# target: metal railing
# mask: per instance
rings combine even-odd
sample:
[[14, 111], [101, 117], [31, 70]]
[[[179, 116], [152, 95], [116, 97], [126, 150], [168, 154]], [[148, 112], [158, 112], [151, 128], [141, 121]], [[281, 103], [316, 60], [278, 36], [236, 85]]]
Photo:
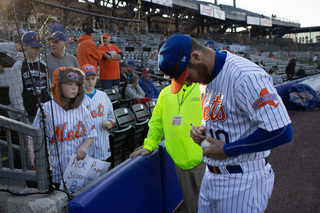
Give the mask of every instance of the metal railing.
[[[28, 124], [0, 115], [0, 128], [1, 132], [0, 143], [0, 190], [7, 190], [13, 193], [17, 194], [40, 193], [49, 192], [49, 171], [48, 156], [46, 150], [45, 138], [43, 129], [33, 127], [32, 125]], [[29, 155], [27, 147], [29, 137], [32, 137], [35, 154], [35, 161], [36, 169], [31, 171], [28, 161], [28, 157]], [[9, 107], [0, 104], [0, 109], [8, 109]]]

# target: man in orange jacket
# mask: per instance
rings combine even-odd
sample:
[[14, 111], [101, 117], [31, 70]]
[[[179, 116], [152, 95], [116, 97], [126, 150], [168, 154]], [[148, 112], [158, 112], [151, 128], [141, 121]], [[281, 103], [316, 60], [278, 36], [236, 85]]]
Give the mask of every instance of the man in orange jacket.
[[83, 35], [77, 40], [79, 44], [78, 43], [77, 52], [77, 59], [80, 66], [81, 67], [86, 64], [90, 64], [94, 66], [95, 66], [96, 70], [98, 66], [98, 61], [102, 59], [110, 60], [110, 57], [103, 51], [99, 50], [95, 43], [93, 39], [94, 37], [94, 32], [92, 28], [90, 27], [85, 27], [83, 31], [84, 31], [85, 34], [81, 34]]
[[118, 89], [120, 85], [120, 71], [119, 60], [122, 59], [123, 55], [119, 48], [116, 45], [110, 44], [111, 39], [110, 34], [104, 32], [101, 36], [101, 40], [102, 44], [97, 48], [101, 51], [105, 52], [110, 58], [110, 60], [101, 60], [100, 63], [100, 73], [99, 78], [101, 83], [102, 89], [103, 90], [109, 88], [114, 88], [118, 90]]

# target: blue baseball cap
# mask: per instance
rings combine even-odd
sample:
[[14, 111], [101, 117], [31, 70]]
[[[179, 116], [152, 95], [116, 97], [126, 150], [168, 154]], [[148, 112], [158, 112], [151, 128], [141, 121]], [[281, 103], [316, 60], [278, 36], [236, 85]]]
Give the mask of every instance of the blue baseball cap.
[[30, 47], [37, 47], [42, 46], [42, 43], [41, 45], [38, 37], [38, 34], [37, 33], [32, 31], [29, 31], [27, 32], [23, 35], [22, 40], [23, 43], [27, 43]]
[[178, 34], [171, 37], [164, 43], [160, 49], [158, 59], [159, 70], [172, 79], [171, 84], [171, 92], [174, 94], [180, 91], [186, 80], [188, 72], [188, 63], [189, 63], [192, 46], [192, 41], [191, 37], [182, 34]]
[[128, 61], [127, 64], [130, 65], [136, 66], [136, 64], [132, 61]]
[[62, 41], [66, 42], [67, 41], [66, 37], [64, 33], [60, 31], [55, 31], [48, 39], [48, 40], [52, 39], [56, 41]]

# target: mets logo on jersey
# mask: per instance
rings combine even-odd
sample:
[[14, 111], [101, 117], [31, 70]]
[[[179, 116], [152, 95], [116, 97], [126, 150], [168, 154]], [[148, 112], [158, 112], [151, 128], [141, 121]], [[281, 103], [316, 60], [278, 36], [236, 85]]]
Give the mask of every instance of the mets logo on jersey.
[[50, 139], [50, 143], [53, 143], [57, 141], [60, 141], [61, 143], [67, 141], [67, 142], [84, 136], [85, 132], [85, 126], [79, 121], [78, 123], [73, 130], [66, 132], [65, 131], [66, 124], [57, 125], [55, 129], [54, 138], [52, 139]]
[[[99, 104], [98, 108], [97, 106], [97, 110], [95, 109], [92, 110], [91, 113], [92, 118], [95, 118], [99, 116], [100, 118], [100, 116], [104, 116], [104, 108], [102, 104]], [[90, 112], [89, 106], [86, 106], [86, 107]]]
[[208, 106], [204, 106], [204, 104], [206, 96], [204, 95], [201, 96], [201, 101], [202, 117], [204, 121], [206, 121], [210, 119], [212, 121], [217, 121], [215, 120], [222, 121], [226, 120], [226, 115], [224, 109], [223, 105], [222, 107], [223, 95], [219, 94], [218, 94], [215, 99], [214, 98], [212, 102], [213, 104], [211, 108], [211, 110], [209, 105], [211, 105], [210, 102]]
[[274, 107], [275, 108], [280, 104], [278, 103], [276, 105], [274, 101], [277, 100], [278, 102], [277, 96], [277, 94], [272, 93], [271, 95], [266, 88], [263, 88], [260, 93], [260, 97], [254, 101], [254, 103], [252, 105], [253, 109], [256, 110], [257, 110], [262, 107], [268, 104], [269, 105]]

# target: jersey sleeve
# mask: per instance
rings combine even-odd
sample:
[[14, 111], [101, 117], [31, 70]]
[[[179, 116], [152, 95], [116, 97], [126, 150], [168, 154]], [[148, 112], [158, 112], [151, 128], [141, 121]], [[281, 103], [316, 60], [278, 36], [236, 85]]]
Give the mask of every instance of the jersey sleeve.
[[94, 121], [89, 111], [89, 110], [84, 107], [83, 107], [85, 111], [85, 116], [84, 121], [83, 121], [85, 126], [86, 132], [84, 136], [84, 139], [93, 137], [97, 136], [97, 133], [96, 128], [94, 124]]
[[114, 116], [113, 107], [112, 103], [107, 95], [105, 93], [105, 99], [107, 107], [108, 105], [106, 113], [107, 119], [109, 121], [113, 121], [114, 124], [116, 121]]
[[278, 94], [276, 88], [273, 87], [271, 78], [269, 75], [261, 73], [257, 73], [255, 74], [250, 74], [244, 77], [240, 82], [236, 89], [236, 101], [237, 105], [249, 118], [252, 121], [260, 128], [268, 131], [272, 131], [283, 127], [291, 123], [290, 119], [285, 106], [281, 98]]

